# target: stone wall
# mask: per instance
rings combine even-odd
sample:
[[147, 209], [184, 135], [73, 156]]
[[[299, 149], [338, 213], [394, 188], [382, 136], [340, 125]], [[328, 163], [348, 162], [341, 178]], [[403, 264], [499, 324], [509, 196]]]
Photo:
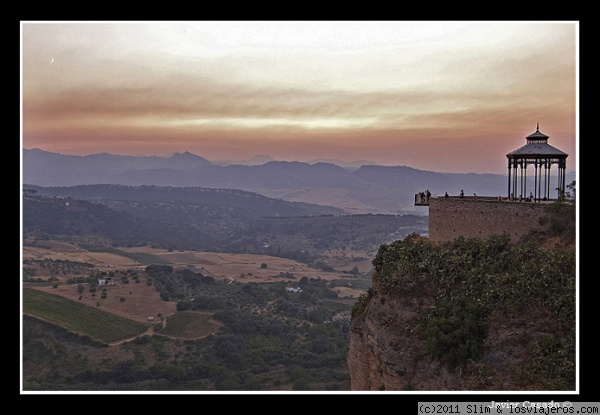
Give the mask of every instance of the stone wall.
[[505, 230], [515, 243], [522, 238], [532, 229], [539, 226], [538, 219], [543, 213], [544, 209], [549, 202], [538, 203], [530, 202], [513, 202], [503, 198], [499, 202], [498, 198], [486, 197], [466, 197], [462, 198], [456, 197], [439, 197], [429, 199], [429, 239], [434, 242], [445, 242], [455, 239], [460, 236], [467, 238], [475, 237], [486, 238], [493, 234], [502, 234]]

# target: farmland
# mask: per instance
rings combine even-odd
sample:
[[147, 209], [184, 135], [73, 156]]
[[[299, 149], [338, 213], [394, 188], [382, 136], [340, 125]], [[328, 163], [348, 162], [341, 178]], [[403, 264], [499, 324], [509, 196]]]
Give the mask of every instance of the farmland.
[[[115, 247], [86, 245], [63, 240], [46, 240], [38, 243], [24, 243], [22, 247], [23, 279], [23, 377], [25, 390], [282, 390], [314, 388], [335, 390], [348, 388], [348, 376], [345, 361], [349, 307], [370, 285], [370, 277], [366, 276], [371, 266], [368, 253], [349, 249], [329, 253], [332, 271], [325, 271], [291, 259], [265, 255], [175, 250], [146, 247]], [[173, 270], [160, 279], [146, 270], [154, 266]], [[104, 281], [93, 291], [89, 281]], [[298, 292], [287, 293], [286, 287], [303, 288]]]
[[[187, 266], [127, 264], [126, 269], [97, 267], [87, 268], [73, 256], [66, 262], [51, 259], [47, 251], [44, 256], [25, 261], [34, 282], [24, 282], [23, 293], [23, 388], [30, 391], [45, 390], [284, 390], [313, 388], [331, 390], [347, 389], [349, 380], [345, 360], [351, 298], [340, 298], [339, 292], [363, 292], [367, 287], [355, 288], [369, 280], [338, 273], [338, 279], [321, 279], [313, 269], [315, 277], [285, 274], [285, 278], [272, 276], [253, 277], [251, 270], [260, 269], [260, 261], [268, 260], [267, 272], [283, 272], [280, 264], [268, 257], [241, 256], [250, 262], [238, 262], [219, 269], [215, 260], [211, 265], [205, 256], [204, 265], [218, 272], [220, 277], [205, 276]], [[107, 283], [91, 293], [88, 284], [70, 283], [69, 270], [89, 269], [91, 274], [106, 277]], [[95, 260], [95, 253], [85, 251], [79, 259]], [[196, 253], [177, 252], [178, 258], [196, 257]], [[298, 287], [298, 291], [287, 292], [289, 286]], [[247, 272], [242, 276], [236, 275], [242, 268]], [[96, 339], [109, 346], [91, 343]], [[219, 259], [210, 253], [211, 260]]]
[[160, 331], [160, 334], [178, 338], [195, 339], [204, 337], [217, 331], [222, 325], [212, 320], [212, 313], [185, 312], [181, 312], [169, 319], [169, 323], [165, 328]]
[[[152, 318], [156, 324], [161, 323], [160, 334], [185, 338], [198, 338], [219, 328], [218, 323], [208, 321], [208, 317], [196, 314], [194, 323], [189, 323], [190, 316], [180, 316], [176, 309], [176, 302], [162, 300], [155, 287], [148, 283], [145, 267], [149, 264], [170, 264], [177, 269], [187, 269], [229, 283], [269, 283], [282, 282], [282, 275], [297, 281], [304, 277], [312, 279], [335, 280], [346, 277], [344, 273], [322, 271], [290, 259], [262, 255], [219, 253], [191, 251], [172, 251], [147, 247], [129, 248], [94, 247], [57, 241], [46, 241], [43, 246], [23, 246], [24, 267], [30, 269], [42, 283], [24, 284], [27, 288], [28, 308], [23, 311], [41, 317], [50, 315], [49, 312], [41, 313], [44, 306], [38, 305], [36, 312], [34, 299], [41, 298], [31, 291], [41, 291], [51, 295], [48, 307], [53, 305], [57, 312], [51, 321], [76, 331], [90, 335], [95, 331], [83, 330], [82, 322], [72, 321], [73, 316], [87, 316], [89, 327], [95, 327], [93, 315], [98, 314], [108, 318], [121, 318], [141, 324], [145, 329], [123, 334], [93, 336], [109, 343], [145, 332], [149, 328], [148, 319]], [[86, 283], [83, 292], [78, 291], [78, 284], [69, 283], [69, 279], [75, 277], [83, 278], [89, 276], [83, 273], [102, 275], [114, 275], [110, 282], [101, 288], [103, 294], [90, 292]], [[352, 301], [367, 289], [357, 284], [355, 277], [345, 284], [337, 284], [331, 288], [337, 292], [340, 299], [346, 298]], [[344, 270], [351, 265], [367, 270], [371, 261], [361, 256], [361, 252], [354, 252], [348, 261], [338, 259], [336, 263]], [[205, 328], [194, 332], [194, 324]], [[58, 297], [63, 297], [64, 303], [58, 303]], [[65, 310], [63, 314], [57, 313], [63, 306]], [[356, 255], [357, 260], [351, 259]]]
[[86, 306], [82, 304], [54, 294], [46, 293], [35, 289], [23, 288], [23, 312], [63, 326], [79, 333], [104, 342], [109, 343], [128, 338], [134, 337], [147, 331], [148, 327], [143, 324], [91, 307]]

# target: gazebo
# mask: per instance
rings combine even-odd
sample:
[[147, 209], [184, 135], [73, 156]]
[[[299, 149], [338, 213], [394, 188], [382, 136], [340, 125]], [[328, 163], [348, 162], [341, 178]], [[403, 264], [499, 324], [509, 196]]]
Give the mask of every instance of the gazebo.
[[527, 175], [527, 167], [533, 165], [534, 170], [533, 179], [533, 192], [530, 191], [534, 201], [549, 200], [550, 196], [551, 168], [553, 164], [557, 165], [557, 185], [556, 187], [558, 198], [565, 192], [565, 175], [567, 154], [548, 144], [548, 136], [539, 131], [539, 122], [535, 132], [525, 138], [527, 143], [522, 147], [507, 154], [508, 164], [508, 197], [512, 200], [523, 200], [528, 198], [527, 187], [528, 178]]

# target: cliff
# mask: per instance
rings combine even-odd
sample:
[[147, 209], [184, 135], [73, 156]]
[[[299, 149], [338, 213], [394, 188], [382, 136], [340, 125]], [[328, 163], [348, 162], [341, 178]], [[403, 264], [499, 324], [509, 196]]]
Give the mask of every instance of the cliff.
[[373, 262], [375, 267], [371, 288], [353, 306], [347, 362], [350, 373], [352, 390], [393, 391], [524, 391], [575, 390], [575, 251], [570, 244], [566, 249], [551, 250], [528, 243], [514, 245], [507, 236], [493, 236], [487, 239], [461, 239], [445, 244], [436, 244], [417, 235], [411, 235], [404, 240], [381, 246]]

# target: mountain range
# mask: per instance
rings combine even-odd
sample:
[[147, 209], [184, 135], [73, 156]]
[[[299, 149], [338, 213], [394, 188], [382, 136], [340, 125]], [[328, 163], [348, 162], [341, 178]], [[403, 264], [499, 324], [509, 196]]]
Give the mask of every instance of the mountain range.
[[[270, 161], [278, 161], [268, 154], [260, 154], [252, 157], [246, 160], [211, 160], [212, 163], [224, 166], [237, 164], [240, 165], [259, 165], [264, 164]], [[310, 164], [320, 163], [318, 162], [327, 163], [331, 163], [347, 169], [353, 170], [358, 168], [363, 165], [378, 165], [375, 162], [368, 160], [361, 159], [349, 161], [345, 161], [337, 159], [314, 159], [314, 160], [305, 161]]]
[[[482, 196], [506, 196], [508, 176], [495, 174], [457, 173], [443, 173], [419, 170], [406, 166], [385, 166], [365, 164], [357, 168], [344, 167], [328, 162], [273, 161], [269, 156], [260, 156], [256, 160], [269, 160], [262, 164], [230, 164], [213, 162], [189, 152], [178, 152], [168, 156], [128, 156], [103, 153], [80, 156], [49, 152], [39, 149], [23, 149], [22, 166], [22, 184], [42, 186], [70, 186], [96, 184], [112, 184], [132, 186], [146, 185], [244, 190], [287, 201], [308, 203], [336, 207], [349, 214], [428, 214], [427, 208], [414, 206], [415, 194], [429, 190], [433, 196], [445, 194], [458, 195], [463, 189], [467, 196], [475, 194]], [[575, 172], [567, 172], [567, 184], [575, 179]]]

